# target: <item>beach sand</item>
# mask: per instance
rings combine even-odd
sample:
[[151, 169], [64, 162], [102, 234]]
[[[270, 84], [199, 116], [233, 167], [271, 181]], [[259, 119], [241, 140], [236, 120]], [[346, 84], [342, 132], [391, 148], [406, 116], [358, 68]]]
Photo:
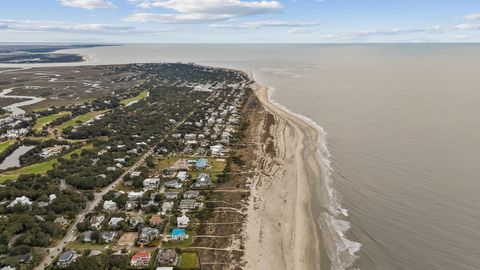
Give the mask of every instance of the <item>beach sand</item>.
[[269, 99], [268, 88], [254, 82], [253, 87], [256, 94], [265, 109], [262, 125], [257, 134], [262, 143], [262, 147], [258, 150], [257, 173], [251, 184], [251, 192], [248, 219], [245, 230], [245, 253], [246, 269], [324, 269], [323, 265], [329, 265], [324, 259], [320, 241], [320, 232], [312, 214], [312, 199], [317, 196], [312, 196], [316, 185], [311, 182], [317, 180], [322, 176], [316, 157], [317, 130], [306, 122], [273, 103]]

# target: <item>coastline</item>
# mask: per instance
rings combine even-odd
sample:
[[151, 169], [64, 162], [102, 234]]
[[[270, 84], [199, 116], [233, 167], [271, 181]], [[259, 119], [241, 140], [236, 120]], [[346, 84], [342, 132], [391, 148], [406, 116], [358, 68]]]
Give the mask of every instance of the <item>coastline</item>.
[[321, 241], [320, 232], [311, 209], [315, 207], [312, 193], [315, 189], [309, 179], [317, 179], [322, 174], [315, 157], [316, 147], [315, 143], [318, 136], [317, 130], [306, 122], [277, 105], [271, 102], [269, 89], [255, 81], [250, 73], [253, 90], [265, 110], [266, 115], [259, 132], [267, 132], [267, 136], [263, 134], [257, 134], [264, 137], [272, 137], [268, 141], [264, 140], [258, 154], [260, 166], [257, 170], [257, 177], [253, 180], [247, 222], [245, 226], [246, 239], [245, 252], [246, 269], [329, 269], [330, 262], [324, 251]]

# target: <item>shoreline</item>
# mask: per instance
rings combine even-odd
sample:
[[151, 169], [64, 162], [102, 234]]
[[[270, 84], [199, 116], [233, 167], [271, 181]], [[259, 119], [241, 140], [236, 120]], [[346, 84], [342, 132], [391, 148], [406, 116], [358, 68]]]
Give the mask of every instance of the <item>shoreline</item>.
[[[251, 195], [246, 228], [246, 248], [245, 257], [248, 269], [270, 268], [275, 269], [301, 269], [342, 270], [354, 265], [358, 257], [356, 253], [361, 249], [361, 244], [347, 239], [345, 234], [350, 228], [350, 222], [341, 219], [348, 216], [348, 211], [342, 208], [331, 185], [330, 155], [326, 143], [326, 132], [310, 118], [296, 113], [271, 99], [273, 89], [256, 81], [252, 72], [247, 73], [240, 71], [249, 77], [255, 94], [266, 111], [274, 117], [275, 124], [265, 127], [273, 134], [276, 156], [268, 158], [268, 153], [260, 151], [259, 155], [262, 164], [273, 164], [277, 171], [261, 172], [251, 188]], [[272, 267], [272, 263], [283, 257], [283, 262]], [[271, 250], [270, 254], [264, 254], [265, 250]], [[264, 142], [262, 147], [269, 147]]]
[[245, 260], [247, 264], [245, 269], [329, 269], [330, 263], [321, 242], [320, 232], [312, 212], [314, 199], [311, 193], [314, 189], [309, 180], [313, 177], [321, 175], [318, 166], [312, 168], [312, 163], [318, 163], [311, 156], [305, 157], [305, 152], [311, 153], [316, 151], [316, 147], [310, 144], [309, 139], [317, 137], [317, 131], [304, 121], [271, 101], [269, 88], [256, 82], [250, 72], [254, 92], [265, 110], [275, 121], [270, 120], [266, 127], [272, 136], [272, 141], [275, 150], [273, 155], [266, 152], [267, 145], [263, 144], [259, 154], [263, 167], [251, 186], [251, 195], [246, 228]]

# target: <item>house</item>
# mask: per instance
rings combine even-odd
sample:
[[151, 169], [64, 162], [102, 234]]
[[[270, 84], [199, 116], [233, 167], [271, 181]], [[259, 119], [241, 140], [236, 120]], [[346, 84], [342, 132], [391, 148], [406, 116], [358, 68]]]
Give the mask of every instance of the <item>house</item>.
[[106, 167], [107, 171], [115, 171], [118, 169], [115, 167], [107, 167], [107, 169]]
[[165, 200], [173, 200], [177, 199], [179, 193], [177, 192], [166, 192], [164, 195]]
[[30, 199], [29, 198], [25, 196], [20, 196], [22, 197], [16, 197], [8, 206], [8, 207], [12, 207], [18, 204], [22, 204], [20, 205], [25, 206], [31, 207], [32, 203]]
[[200, 158], [202, 159], [198, 159], [195, 164], [196, 169], [201, 170], [205, 169], [206, 167], [207, 169], [208, 163], [208, 159]]
[[196, 201], [196, 200], [189, 199], [185, 199], [180, 201], [179, 208], [181, 210], [192, 210], [196, 209], [198, 205]]
[[158, 178], [148, 178], [143, 181], [143, 185], [145, 189], [154, 189], [158, 188], [160, 183], [160, 179]]
[[183, 171], [179, 171], [176, 176], [176, 177], [179, 181], [183, 181], [182, 182], [187, 180], [189, 176], [188, 173], [189, 172]]
[[127, 195], [129, 200], [134, 201], [139, 199], [142, 198], [142, 197], [144, 193], [143, 191], [135, 192], [136, 191], [132, 191], [127, 193], [129, 194]]
[[149, 224], [153, 226], [157, 226], [161, 225], [163, 221], [160, 215], [152, 215], [150, 219], [149, 220]]
[[0, 269], [1, 270], [16, 270], [16, 268], [9, 266], [5, 266]]
[[180, 241], [188, 238], [188, 235], [185, 234], [185, 229], [181, 228], [173, 228], [171, 234], [171, 239], [176, 241]]
[[137, 203], [134, 201], [127, 201], [125, 205], [125, 209], [126, 211], [130, 211], [136, 208], [137, 207]]
[[92, 237], [93, 231], [88, 231], [84, 232], [82, 241], [86, 243], [88, 243], [92, 242]]
[[139, 177], [141, 174], [141, 172], [137, 171], [135, 171], [131, 173], [130, 176], [133, 177]]
[[94, 216], [92, 217], [90, 222], [92, 227], [93, 228], [97, 230], [100, 229], [103, 222], [105, 220], [105, 216], [101, 215], [97, 215], [99, 216]]
[[196, 199], [200, 196], [200, 192], [197, 190], [188, 190], [190, 191], [186, 191], [183, 196], [184, 199]]
[[175, 266], [178, 264], [178, 260], [179, 258], [177, 252], [174, 250], [176, 249], [161, 249], [159, 251], [156, 259], [158, 264], [161, 265], [168, 265]]
[[109, 222], [108, 225], [110, 226], [108, 227], [115, 228], [119, 227], [120, 223], [120, 222], [124, 221], [124, 218], [120, 217], [112, 217]]
[[171, 267], [157, 267], [156, 270], [172, 270], [175, 268]]
[[56, 223], [62, 226], [68, 225], [68, 220], [62, 216], [57, 218], [54, 221], [54, 223]]
[[221, 144], [218, 145], [210, 146], [210, 151], [212, 156], [219, 156], [223, 155], [222, 153], [223, 149], [223, 145], [219, 145]]
[[126, 161], [126, 159], [124, 158], [116, 158], [115, 157], [114, 162], [119, 163], [125, 163]]
[[130, 265], [135, 266], [148, 266], [150, 262], [151, 256], [151, 254], [147, 251], [139, 251], [134, 255], [132, 257], [130, 263]]
[[142, 229], [139, 237], [139, 241], [143, 243], [147, 243], [150, 242], [159, 236], [160, 232], [158, 229], [149, 227], [145, 227], [143, 228]]
[[129, 220], [129, 222], [130, 226], [135, 227], [140, 224], [144, 222], [144, 221], [143, 217], [139, 216], [134, 216], [136, 217], [131, 217]]
[[107, 243], [112, 243], [115, 238], [117, 234], [117, 233], [113, 231], [108, 231], [110, 232], [102, 232], [101, 234], [101, 238]]
[[171, 202], [165, 201], [162, 205], [162, 210], [161, 214], [164, 215], [169, 211], [173, 209], [174, 203], [175, 202]]
[[210, 187], [212, 184], [212, 183], [211, 179], [209, 175], [204, 173], [201, 173], [198, 177], [196, 181], [193, 186], [195, 188], [201, 189]]
[[114, 201], [110, 200], [108, 200], [104, 202], [103, 207], [104, 210], [109, 211], [115, 210], [117, 209], [117, 205]]
[[66, 267], [75, 261], [76, 256], [76, 252], [72, 250], [68, 250], [70, 251], [65, 251], [65, 252], [61, 254], [57, 262], [57, 265], [61, 267]]
[[182, 184], [176, 180], [173, 180], [165, 182], [165, 187], [170, 188], [176, 189], [180, 189], [182, 188]]
[[177, 226], [180, 228], [186, 228], [188, 225], [189, 221], [189, 217], [186, 216], [184, 212], [183, 215], [181, 217], [177, 217]]

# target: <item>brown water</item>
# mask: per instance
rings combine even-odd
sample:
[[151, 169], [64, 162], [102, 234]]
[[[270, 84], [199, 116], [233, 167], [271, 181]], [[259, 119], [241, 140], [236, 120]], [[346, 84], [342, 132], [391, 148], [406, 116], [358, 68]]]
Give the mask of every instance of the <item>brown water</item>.
[[[346, 248], [359, 257], [352, 266], [362, 269], [480, 269], [480, 106], [480, 45], [130, 45], [121, 47], [104, 47], [77, 51], [91, 56], [90, 64], [173, 61], [185, 61], [252, 70], [260, 81], [276, 89], [272, 98], [295, 112], [310, 117], [328, 133], [326, 140], [331, 157], [323, 162], [332, 167], [332, 194], [348, 212], [348, 216], [342, 215], [335, 204], [318, 206], [326, 215], [321, 217], [346, 233], [346, 240], [339, 234], [335, 238], [323, 239], [328, 248]], [[348, 264], [348, 259], [343, 258], [333, 268], [342, 268], [342, 263]]]

